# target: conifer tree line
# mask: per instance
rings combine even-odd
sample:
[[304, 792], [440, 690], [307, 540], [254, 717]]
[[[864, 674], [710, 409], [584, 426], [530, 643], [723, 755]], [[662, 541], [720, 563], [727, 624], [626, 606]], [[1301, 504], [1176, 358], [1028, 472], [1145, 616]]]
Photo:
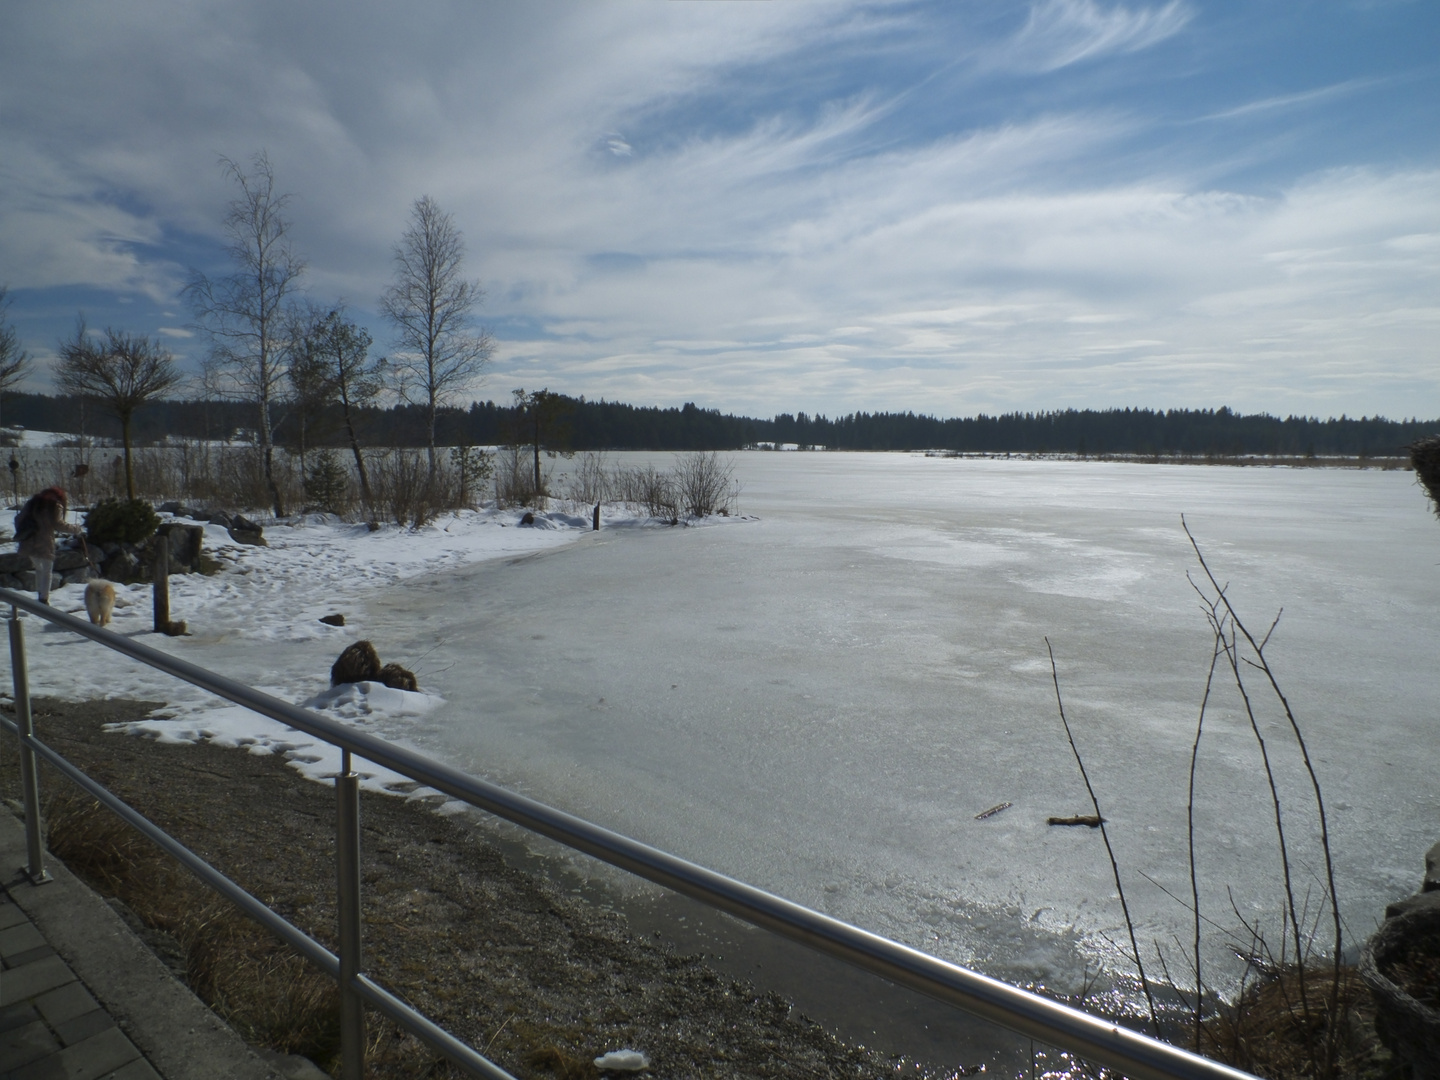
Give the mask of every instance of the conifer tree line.
[[[1236, 413], [1227, 408], [1183, 410], [1118, 409], [1039, 412], [943, 419], [916, 413], [854, 413], [833, 419], [799, 413], [759, 419], [686, 405], [679, 408], [646, 407], [550, 393], [553, 418], [546, 442], [552, 449], [685, 451], [737, 449], [774, 442], [843, 450], [941, 450], [990, 453], [1054, 453], [1162, 455], [1401, 456], [1408, 443], [1440, 431], [1440, 421], [1296, 417]], [[429, 448], [429, 411], [426, 403], [352, 408], [348, 427], [340, 405], [300, 411], [288, 403], [272, 406], [273, 438], [281, 448], [330, 447], [349, 453], [353, 445]], [[134, 412], [131, 437], [141, 446], [168, 439], [253, 440], [255, 424], [253, 405], [229, 399], [152, 401]], [[441, 406], [435, 413], [435, 443], [440, 446], [528, 445], [532, 438], [526, 406], [518, 401], [476, 401], [467, 408]], [[5, 421], [34, 429], [120, 439], [121, 428], [115, 417], [74, 396], [11, 392], [5, 396]]]

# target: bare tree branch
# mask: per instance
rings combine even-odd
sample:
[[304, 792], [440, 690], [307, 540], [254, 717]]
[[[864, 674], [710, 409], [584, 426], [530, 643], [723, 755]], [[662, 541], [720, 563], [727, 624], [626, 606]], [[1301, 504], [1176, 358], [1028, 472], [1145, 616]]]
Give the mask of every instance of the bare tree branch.
[[291, 196], [276, 193], [273, 170], [264, 151], [253, 156], [249, 173], [234, 161], [223, 157], [220, 164], [241, 192], [230, 204], [223, 224], [230, 239], [227, 251], [236, 268], [232, 274], [214, 280], [195, 270], [185, 290], [201, 330], [208, 334], [212, 359], [223, 368], [241, 394], [257, 405], [259, 443], [263, 454], [266, 479], [277, 516], [285, 512], [273, 471], [272, 404], [282, 398], [286, 369], [281, 361], [285, 342], [285, 315], [306, 265], [290, 248], [285, 210]]
[[7, 297], [8, 288], [0, 285], [0, 395], [16, 386], [30, 373], [32, 365], [28, 353], [20, 347], [18, 335], [14, 326], [6, 317], [10, 302]]
[[131, 500], [136, 498], [132, 457], [131, 422], [135, 411], [145, 403], [160, 397], [180, 383], [181, 379], [170, 353], [150, 338], [106, 328], [104, 344], [92, 340], [81, 316], [71, 338], [59, 343], [60, 357], [53, 369], [54, 380], [63, 391], [82, 397], [96, 397], [121, 423], [127, 495]]
[[412, 209], [412, 222], [394, 249], [395, 281], [379, 300], [382, 311], [395, 328], [397, 353], [392, 357], [402, 395], [413, 390], [426, 410], [430, 472], [436, 471], [436, 417], [439, 408], [481, 376], [493, 352], [493, 340], [486, 331], [472, 326], [472, 314], [484, 299], [480, 284], [463, 277], [464, 242], [451, 217], [428, 195], [417, 200]]

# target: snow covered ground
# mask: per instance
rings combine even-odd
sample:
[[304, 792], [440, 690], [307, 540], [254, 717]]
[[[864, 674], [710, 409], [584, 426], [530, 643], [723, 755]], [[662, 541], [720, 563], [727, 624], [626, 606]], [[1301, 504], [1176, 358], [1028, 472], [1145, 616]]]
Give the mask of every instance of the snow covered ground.
[[[427, 713], [444, 699], [426, 689], [424, 656], [383, 655], [421, 673], [421, 693], [391, 689], [375, 682], [329, 687], [329, 667], [347, 645], [366, 636], [365, 602], [379, 590], [420, 574], [441, 575], [479, 561], [522, 557], [576, 541], [592, 529], [589, 515], [556, 509], [535, 515], [534, 525], [521, 524], [523, 510], [460, 511], [415, 531], [387, 524], [376, 531], [326, 515], [304, 515], [266, 526], [264, 547], [237, 544], [220, 525], [205, 524], [205, 548], [223, 567], [216, 575], [180, 574], [170, 579], [172, 617], [187, 621], [189, 634], [175, 638], [153, 633], [150, 585], [119, 585], [112, 629], [291, 702], [403, 741], [403, 720]], [[303, 772], [318, 779], [338, 771], [339, 750], [27, 616], [27, 641], [32, 693], [76, 700], [118, 697], [164, 702], [151, 720], [133, 726], [134, 733], [177, 743], [205, 739], [262, 753], [279, 752]], [[82, 586], [72, 584], [51, 594], [56, 608], [85, 618]], [[618, 508], [606, 508], [605, 528], [661, 527]], [[360, 767], [369, 787], [382, 788], [404, 779], [368, 763]], [[321, 623], [322, 615], [345, 614], [344, 628]]]

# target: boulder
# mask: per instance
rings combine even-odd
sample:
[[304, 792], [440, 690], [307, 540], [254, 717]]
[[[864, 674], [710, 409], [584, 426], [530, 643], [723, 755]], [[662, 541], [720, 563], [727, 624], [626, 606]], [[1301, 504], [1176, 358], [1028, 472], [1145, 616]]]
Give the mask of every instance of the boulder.
[[1432, 891], [1419, 893], [1387, 905], [1385, 911], [1385, 916], [1387, 920], [1419, 910], [1431, 910], [1440, 911], [1440, 891]]
[[90, 565], [85, 552], [78, 548], [71, 548], [58, 550], [54, 563], [54, 569], [58, 572], [63, 572], [73, 571]]
[[203, 526], [171, 522], [162, 524], [158, 527], [156, 536], [166, 536], [169, 549], [169, 569], [171, 573], [199, 572], [204, 530]]
[[331, 686], [366, 681], [378, 681], [382, 669], [377, 652], [368, 640], [362, 640], [354, 643], [343, 651], [331, 669]]
[[228, 528], [229, 536], [238, 543], [249, 545], [268, 546], [267, 542], [263, 537], [263, 528], [258, 524], [236, 513], [232, 518]]
[[106, 579], [116, 582], [133, 582], [141, 577], [141, 560], [130, 550], [121, 545], [102, 565], [102, 574]]
[[18, 574], [33, 570], [33, 564], [29, 556], [21, 555], [17, 552], [7, 552], [0, 555], [0, 574]]
[[418, 684], [415, 674], [397, 663], [391, 663], [383, 666], [379, 673], [379, 680], [387, 687], [409, 691], [418, 691]]
[[344, 614], [338, 613], [320, 617], [319, 621], [330, 626], [341, 627], [346, 625]]
[[223, 510], [215, 510], [209, 516], [209, 523], [213, 524], [217, 524], [228, 529], [232, 522], [232, 515]]

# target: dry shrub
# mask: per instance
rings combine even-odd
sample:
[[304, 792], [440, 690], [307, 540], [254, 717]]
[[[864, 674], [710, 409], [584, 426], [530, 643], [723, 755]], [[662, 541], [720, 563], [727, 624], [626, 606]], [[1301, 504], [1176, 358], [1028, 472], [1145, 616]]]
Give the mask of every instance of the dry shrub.
[[738, 494], [738, 485], [733, 478], [733, 461], [722, 461], [716, 451], [697, 453], [677, 458], [674, 470], [674, 485], [679, 507], [686, 515], [702, 517], [717, 513], [729, 513]]
[[1419, 440], [1408, 447], [1412, 465], [1417, 476], [1432, 501], [1432, 506], [1436, 513], [1440, 516], [1440, 435], [1434, 435]]
[[[536, 490], [533, 459], [529, 450], [522, 446], [501, 447], [495, 456], [494, 479], [497, 506], [532, 506], [540, 508], [544, 492]], [[542, 474], [541, 479], [542, 490], [548, 478]]]
[[1311, 1004], [1308, 1011], [1301, 1008], [1301, 973], [1294, 967], [1248, 984], [1237, 1001], [1206, 1021], [1202, 1033], [1204, 1053], [1272, 1080], [1298, 1080], [1325, 1075], [1325, 1049], [1333, 1036], [1335, 1077], [1397, 1078], [1401, 1075], [1374, 1032], [1374, 1002], [1354, 967], [1342, 967], [1336, 1002], [1338, 1020], [1332, 1024], [1329, 1006], [1335, 984], [1333, 967], [1314, 967], [1303, 970], [1305, 997]]
[[182, 867], [98, 803], [71, 790], [64, 790], [48, 803], [48, 849], [99, 892], [120, 899], [149, 929], [170, 935], [182, 950], [186, 979], [192, 990], [248, 1041], [329, 1064], [339, 1049], [338, 990], [334, 982], [191, 876]]
[[673, 478], [670, 474], [659, 471], [652, 464], [616, 472], [614, 488], [623, 502], [654, 517], [676, 520], [679, 513], [679, 502]]
[[605, 502], [610, 498], [614, 484], [609, 463], [603, 453], [587, 452], [579, 457], [576, 467], [565, 477], [562, 497], [573, 502], [589, 505]]
[[440, 466], [432, 477], [427, 456], [423, 451], [398, 449], [371, 457], [371, 484], [377, 512], [382, 512], [395, 524], [415, 529], [429, 523], [444, 509], [453, 505], [447, 470]]

